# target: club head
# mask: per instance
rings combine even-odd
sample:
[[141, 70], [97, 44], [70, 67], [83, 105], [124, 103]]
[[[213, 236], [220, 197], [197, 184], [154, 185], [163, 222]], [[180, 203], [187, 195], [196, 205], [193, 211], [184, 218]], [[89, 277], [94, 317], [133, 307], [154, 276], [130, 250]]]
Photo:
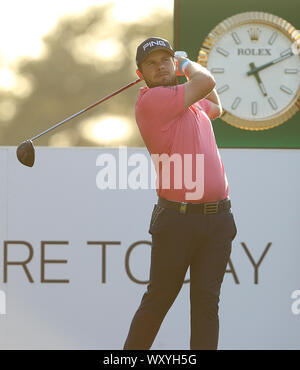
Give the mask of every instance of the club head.
[[30, 167], [32, 167], [34, 163], [35, 157], [35, 151], [31, 140], [27, 140], [20, 144], [17, 149], [17, 157], [20, 162], [24, 165]]

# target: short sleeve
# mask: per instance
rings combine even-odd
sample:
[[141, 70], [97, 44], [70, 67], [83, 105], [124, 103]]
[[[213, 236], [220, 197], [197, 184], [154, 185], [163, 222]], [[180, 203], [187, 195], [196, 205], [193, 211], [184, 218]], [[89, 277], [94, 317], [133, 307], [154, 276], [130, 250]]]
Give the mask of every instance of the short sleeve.
[[150, 88], [141, 98], [136, 108], [136, 116], [139, 121], [143, 122], [147, 122], [151, 121], [151, 125], [159, 126], [163, 126], [169, 122], [174, 120], [184, 112], [184, 84], [180, 85], [172, 86]]
[[203, 98], [204, 99], [201, 99], [198, 103], [200, 107], [200, 108], [204, 110], [207, 115], [209, 111], [211, 106], [211, 102], [207, 99]]

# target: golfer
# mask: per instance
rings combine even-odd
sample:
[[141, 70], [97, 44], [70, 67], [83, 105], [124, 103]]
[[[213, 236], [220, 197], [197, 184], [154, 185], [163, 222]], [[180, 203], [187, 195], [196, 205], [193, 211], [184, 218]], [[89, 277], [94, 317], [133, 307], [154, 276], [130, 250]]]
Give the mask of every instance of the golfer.
[[[183, 57], [176, 56], [168, 41], [157, 37], [151, 37], [140, 44], [137, 49], [136, 60], [139, 71], [147, 86], [141, 89], [136, 105], [136, 120], [142, 137], [152, 158], [157, 155], [167, 158], [181, 158], [184, 165], [186, 158], [193, 158], [193, 162], [178, 175], [178, 168], [168, 172], [170, 182], [170, 186], [163, 186], [164, 179], [163, 166], [155, 164], [158, 177], [158, 184], [157, 188], [158, 200], [154, 207], [150, 223], [149, 232], [152, 236], [150, 279], [147, 289], [133, 318], [124, 347], [127, 350], [150, 349], [164, 318], [177, 296], [183, 284], [187, 270], [190, 267], [190, 350], [217, 349], [219, 332], [219, 319], [218, 314], [220, 291], [224, 275], [231, 251], [232, 242], [236, 235], [237, 231], [228, 194], [228, 184], [224, 168], [216, 143], [211, 121], [221, 115], [222, 107], [216, 91], [214, 78], [206, 68]], [[196, 177], [194, 193], [185, 181], [178, 181]], [[178, 84], [176, 74], [179, 70], [188, 80], [183, 84]], [[204, 161], [196, 161], [197, 156]]]

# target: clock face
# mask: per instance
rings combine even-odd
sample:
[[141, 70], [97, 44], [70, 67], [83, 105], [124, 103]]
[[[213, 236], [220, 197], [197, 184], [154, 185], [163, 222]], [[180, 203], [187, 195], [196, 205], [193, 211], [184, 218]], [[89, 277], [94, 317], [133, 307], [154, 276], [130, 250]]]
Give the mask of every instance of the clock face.
[[[285, 121], [298, 110], [298, 101], [300, 94], [300, 58], [292, 49], [293, 40], [289, 33], [278, 25], [276, 21], [278, 17], [274, 16], [274, 23], [264, 20], [266, 13], [242, 13], [243, 22], [239, 16], [230, 17], [237, 21], [232, 21], [229, 28], [227, 24], [227, 30], [219, 31], [219, 35], [210, 34], [206, 41], [210, 40], [210, 48], [205, 47], [200, 50], [198, 61], [206, 67], [214, 76], [216, 83], [216, 90], [220, 98], [225, 113], [221, 118], [235, 126], [246, 129], [264, 129], [273, 127]], [[248, 19], [245, 14], [249, 15]]]

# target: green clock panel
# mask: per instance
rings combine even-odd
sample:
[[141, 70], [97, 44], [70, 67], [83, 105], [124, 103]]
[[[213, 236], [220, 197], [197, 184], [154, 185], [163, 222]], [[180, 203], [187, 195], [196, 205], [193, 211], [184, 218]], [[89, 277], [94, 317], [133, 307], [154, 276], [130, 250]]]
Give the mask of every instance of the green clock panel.
[[[300, 13], [300, 2], [293, 0], [285, 0], [284, 2], [280, 0], [247, 0], [241, 1], [231, 0], [227, 0], [223, 2], [205, 2], [198, 0], [174, 0], [174, 46], [176, 50], [185, 50], [191, 59], [197, 61], [199, 51], [203, 42], [210, 31], [219, 23], [225, 19], [239, 13], [253, 11], [257, 11], [270, 13], [282, 18], [293, 25], [296, 29], [300, 29], [299, 15]], [[300, 110], [292, 118], [280, 125], [271, 129], [256, 131], [251, 131], [238, 128], [232, 126], [223, 121], [219, 118], [212, 122], [218, 146], [226, 148], [300, 148]]]

